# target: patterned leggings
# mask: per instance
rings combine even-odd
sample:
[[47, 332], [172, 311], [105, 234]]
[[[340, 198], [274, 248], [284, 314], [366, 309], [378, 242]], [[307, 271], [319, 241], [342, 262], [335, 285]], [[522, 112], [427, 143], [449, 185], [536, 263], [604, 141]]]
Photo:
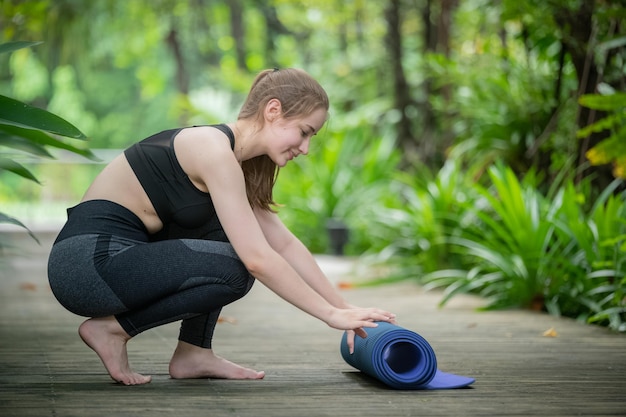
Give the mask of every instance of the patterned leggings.
[[193, 231], [204, 238], [171, 238], [178, 235], [188, 235], [192, 232], [171, 229], [157, 241], [151, 240], [141, 222], [132, 212], [117, 204], [102, 200], [96, 200], [82, 203], [68, 211], [68, 221], [59, 235], [51, 251], [48, 264], [48, 278], [55, 297], [67, 309], [76, 314], [89, 317], [100, 317], [114, 315], [126, 332], [132, 336], [154, 327], [182, 319], [179, 340], [201, 347], [210, 348], [215, 326], [222, 307], [244, 296], [250, 289], [254, 280], [225, 238], [223, 231], [216, 220], [208, 229]]

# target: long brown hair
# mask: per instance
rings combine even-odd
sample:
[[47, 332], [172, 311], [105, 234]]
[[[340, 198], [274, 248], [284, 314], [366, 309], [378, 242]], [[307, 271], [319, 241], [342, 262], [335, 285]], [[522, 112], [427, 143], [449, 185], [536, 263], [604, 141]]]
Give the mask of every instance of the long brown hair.
[[[317, 81], [304, 71], [299, 69], [289, 68], [287, 69], [270, 69], [260, 72], [253, 82], [248, 95], [240, 111], [238, 119], [250, 119], [263, 120], [263, 113], [266, 105], [272, 99], [278, 99], [281, 103], [283, 118], [288, 119], [303, 116], [321, 108], [329, 110], [329, 102], [327, 94]], [[266, 154], [241, 162], [246, 184], [247, 197], [252, 207], [268, 210], [272, 210], [271, 206], [276, 205], [273, 199], [272, 191], [278, 175], [279, 168]]]

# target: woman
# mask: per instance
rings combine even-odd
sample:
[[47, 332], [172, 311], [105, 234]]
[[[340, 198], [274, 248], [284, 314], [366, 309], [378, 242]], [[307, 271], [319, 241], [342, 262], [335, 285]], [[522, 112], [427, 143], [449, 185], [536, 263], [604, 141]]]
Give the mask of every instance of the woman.
[[262, 379], [265, 373], [243, 367], [216, 356], [211, 348], [211, 340], [221, 307], [243, 297], [256, 278], [287, 301], [336, 329], [349, 330], [351, 350], [355, 334], [366, 337], [363, 327], [376, 327], [375, 321], [394, 322], [394, 314], [375, 308], [359, 308], [349, 305], [326, 279], [313, 257], [300, 241], [289, 232], [272, 209], [272, 190], [278, 169], [297, 156], [308, 153], [309, 142], [325, 123], [329, 106], [327, 95], [321, 86], [304, 71], [295, 69], [262, 71], [257, 77], [235, 123], [185, 128], [161, 132], [133, 145], [107, 165], [91, 185], [78, 205], [68, 210], [68, 221], [55, 241], [49, 258], [48, 273], [52, 290], [61, 304], [71, 312], [90, 318], [79, 326], [79, 333], [84, 342], [97, 353], [112, 378], [122, 384], [131, 385], [149, 383], [151, 378], [132, 371], [128, 362], [126, 344], [134, 335], [157, 326], [182, 319], [178, 344], [169, 365], [171, 378], [195, 378]]

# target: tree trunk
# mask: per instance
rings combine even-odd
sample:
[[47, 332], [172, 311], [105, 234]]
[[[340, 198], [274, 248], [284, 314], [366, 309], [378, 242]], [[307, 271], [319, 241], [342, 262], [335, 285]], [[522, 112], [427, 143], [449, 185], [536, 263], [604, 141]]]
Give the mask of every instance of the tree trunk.
[[[438, 52], [442, 54], [448, 59], [450, 58], [450, 42], [452, 29], [452, 25], [454, 12], [458, 5], [458, 0], [441, 0], [441, 7], [438, 26], [437, 47]], [[444, 164], [446, 150], [453, 144], [455, 135], [452, 129], [453, 123], [449, 120], [444, 120], [440, 127], [440, 137], [433, 141], [435, 147], [431, 163], [438, 166]], [[449, 83], [444, 83], [441, 87], [439, 92], [444, 100], [446, 110], [443, 116], [447, 119], [454, 117], [448, 109], [452, 99], [453, 85]]]
[[438, 52], [442, 53], [444, 56], [449, 57], [450, 53], [450, 36], [452, 25], [452, 21], [454, 10], [457, 6], [458, 0], [441, 0], [440, 3], [441, 8], [438, 21], [437, 30], [438, 34], [437, 39], [437, 46]]
[[[183, 56], [181, 46], [178, 37], [177, 31], [172, 22], [172, 27], [167, 35], [166, 42], [174, 57], [176, 65], [176, 84], [179, 92], [183, 95], [188, 95], [189, 91], [189, 75], [186, 70], [185, 62]], [[188, 115], [186, 111], [183, 111], [179, 116], [179, 123], [184, 126], [188, 120]]]
[[[595, 7], [596, 0], [588, 0], [580, 3], [580, 7], [574, 9], [564, 8], [555, 12], [555, 20], [563, 34], [562, 44], [566, 51], [570, 56], [576, 72], [579, 86], [578, 91], [579, 95], [595, 93], [600, 76], [597, 64], [594, 59], [594, 48], [596, 37], [594, 30], [593, 14]], [[610, 166], [594, 166], [581, 170], [578, 180], [588, 176], [594, 185], [600, 189], [605, 188], [613, 179]], [[579, 167], [586, 163], [586, 152], [591, 148], [607, 137], [607, 131], [594, 133], [587, 138], [579, 141], [578, 147]], [[604, 115], [580, 105], [576, 122], [577, 126], [581, 128], [593, 123]]]
[[177, 31], [173, 26], [169, 32], [166, 41], [174, 57], [176, 65], [176, 85], [180, 93], [187, 95], [189, 92], [189, 76], [187, 72]]
[[[427, 75], [422, 87], [423, 99], [420, 103], [420, 113], [422, 117], [422, 131], [419, 151], [423, 161], [428, 165], [434, 168], [439, 167], [445, 159], [446, 149], [453, 143], [453, 134], [447, 126], [452, 126], [446, 120], [449, 116], [445, 112], [440, 116], [443, 120], [439, 123], [430, 103], [430, 96], [439, 95], [443, 97], [445, 104], [451, 100], [452, 92], [452, 85], [447, 84], [435, 89]], [[458, 4], [458, 0], [441, 0], [437, 2], [431, 0], [427, 0], [421, 12], [424, 29], [423, 35], [424, 55], [431, 53], [443, 54], [447, 59], [450, 54], [450, 43], [453, 13]]]
[[293, 35], [282, 23], [279, 19], [276, 10], [272, 5], [268, 5], [266, 1], [262, 0], [257, 0], [256, 4], [264, 17], [266, 25], [266, 58], [269, 63], [269, 66], [276, 66], [275, 47], [275, 41], [278, 36], [282, 34], [286, 34]]
[[228, 0], [228, 4], [230, 11], [231, 35], [233, 37], [235, 44], [236, 60], [238, 68], [247, 72], [248, 68], [246, 58], [245, 36], [245, 32], [243, 20], [243, 7], [240, 0]]
[[405, 163], [412, 158], [412, 155], [416, 153], [416, 139], [412, 136], [411, 121], [407, 116], [406, 110], [411, 104], [410, 90], [406, 79], [402, 64], [403, 57], [400, 13], [400, 0], [390, 0], [387, 5], [385, 12], [385, 16], [387, 23], [387, 28], [386, 42], [389, 52], [391, 70], [393, 75], [394, 95], [394, 108], [400, 113], [400, 118], [397, 124], [397, 132], [398, 144], [404, 151]]
[[[430, 98], [435, 90], [432, 83], [432, 79], [427, 73], [423, 81], [421, 91], [421, 97], [417, 102], [418, 112], [420, 115], [422, 141], [419, 151], [422, 155], [423, 160], [429, 160], [429, 155], [433, 150], [429, 150], [437, 133], [437, 118], [431, 105]], [[433, 0], [427, 0], [420, 12], [422, 21], [424, 27], [423, 34], [423, 48], [422, 55], [426, 56], [429, 54], [436, 53], [437, 47], [437, 26], [433, 21]], [[425, 66], [422, 71], [427, 72], [427, 68]]]

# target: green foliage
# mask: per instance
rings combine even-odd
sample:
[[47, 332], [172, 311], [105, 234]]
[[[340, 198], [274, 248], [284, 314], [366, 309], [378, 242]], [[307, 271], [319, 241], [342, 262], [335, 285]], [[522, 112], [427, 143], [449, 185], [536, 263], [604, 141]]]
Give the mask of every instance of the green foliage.
[[580, 104], [591, 109], [606, 112], [606, 116], [578, 131], [577, 137], [582, 138], [586, 137], [595, 132], [609, 131], [610, 135], [605, 139], [587, 151], [586, 156], [593, 165], [601, 165], [613, 162], [614, 166], [614, 175], [619, 178], [626, 178], [626, 93], [621, 93], [617, 92], [609, 95], [592, 94], [580, 96], [579, 101]]
[[[15, 160], [16, 154], [11, 149], [39, 157], [53, 157], [47, 148], [64, 149], [86, 157], [96, 159], [89, 149], [82, 149], [65, 142], [58, 137], [62, 136], [82, 140], [86, 139], [85, 135], [73, 125], [56, 115], [49, 112], [8, 97], [0, 95], [0, 172], [7, 171], [17, 175], [25, 179], [38, 182], [37, 178], [22, 164]], [[39, 44], [31, 42], [14, 42], [0, 45], [0, 52], [11, 52], [21, 48]], [[25, 227], [20, 221], [0, 212], [0, 223], [10, 223]]]
[[378, 261], [385, 260], [393, 264], [401, 270], [401, 274], [386, 279], [402, 279], [409, 275], [416, 276], [450, 266], [451, 259], [448, 246], [443, 244], [448, 236], [454, 236], [458, 234], [464, 222], [462, 207], [464, 202], [474, 199], [469, 193], [474, 191], [465, 184], [468, 177], [462, 172], [460, 164], [449, 159], [439, 172], [434, 176], [426, 169], [420, 170], [415, 174], [397, 173], [394, 187], [389, 191], [398, 197], [388, 200], [387, 206], [378, 213], [372, 216], [370, 234], [376, 244], [372, 249], [379, 254], [375, 257]]
[[[376, 252], [397, 267], [398, 273], [387, 280], [421, 276], [432, 286], [447, 286], [447, 298], [461, 292], [478, 292], [492, 300], [492, 306], [539, 306], [557, 314], [579, 317], [619, 329], [623, 328], [623, 194], [591, 189], [587, 182], [573, 184], [572, 178], [582, 168], [576, 135], [579, 104], [575, 99], [582, 85], [572, 57], [572, 38], [583, 25], [570, 24], [589, 1], [466, 0], [451, 9], [450, 44], [433, 47], [428, 24], [445, 17], [436, 15], [445, 8], [437, 2], [401, 2], [402, 63], [410, 104], [404, 110], [394, 109], [394, 78], [389, 51], [387, 2], [290, 0], [226, 2], [204, 2], [201, 8], [191, 1], [165, 0], [109, 2], [31, 0], [0, 3], [0, 29], [4, 40], [46, 38], [46, 42], [34, 49], [35, 42], [0, 44], [0, 64], [0, 92], [5, 109], [18, 111], [0, 127], [1, 198], [22, 200], [38, 194], [26, 186], [44, 177], [46, 192], [65, 192], [54, 188], [62, 168], [25, 168], [28, 160], [54, 157], [60, 149], [92, 158], [88, 150], [74, 144], [66, 132], [49, 133], [46, 126], [30, 127], [42, 108], [67, 120], [76, 120], [96, 148], [121, 148], [154, 132], [174, 126], [232, 121], [255, 73], [264, 67], [304, 67], [326, 87], [331, 99], [331, 122], [308, 156], [282, 169], [275, 198], [286, 205], [279, 214], [315, 253], [327, 251], [326, 221], [337, 218], [348, 224], [352, 233], [348, 253]], [[618, 2], [594, 2], [593, 29], [589, 41], [577, 41], [587, 58], [586, 69], [597, 70], [605, 83], [598, 86], [602, 96], [582, 96], [580, 105], [606, 112], [607, 116], [579, 132], [579, 136], [608, 131], [611, 136], [586, 154], [593, 164], [614, 162], [616, 175], [624, 175], [624, 107], [622, 94], [609, 90], [624, 83], [624, 35], [614, 32], [624, 15]], [[439, 148], [449, 159], [442, 166], [414, 167], [413, 146], [417, 149]], [[411, 138], [392, 138], [402, 110], [411, 122]], [[82, 169], [67, 184], [83, 191], [90, 174]], [[11, 100], [29, 103], [30, 107], [10, 107]], [[232, 24], [238, 16], [243, 20], [240, 34]], [[36, 116], [19, 119], [24, 108]], [[403, 150], [396, 149], [396, 142], [409, 145]], [[590, 202], [583, 196], [602, 195]]]
[[368, 229], [370, 221], [384, 202], [393, 173], [396, 169], [400, 156], [393, 139], [387, 136], [372, 138], [368, 127], [361, 126], [341, 131], [323, 130], [312, 142], [309, 157], [296, 160], [281, 170], [275, 192], [275, 198], [278, 203], [285, 203], [285, 207], [279, 210], [282, 218], [313, 252], [325, 252], [328, 245], [325, 229], [328, 221], [334, 219], [344, 222], [350, 229], [350, 242], [346, 250], [351, 254], [360, 253], [374, 245]]
[[9, 42], [1, 44], [0, 45], [0, 54], [5, 53], [10, 53], [17, 50], [41, 44], [41, 42], [13, 41], [15, 42]]
[[552, 312], [576, 316], [589, 322], [605, 324], [616, 330], [626, 331], [626, 270], [624, 264], [626, 260], [626, 193], [614, 194], [615, 190], [621, 185], [621, 181], [615, 180], [599, 197], [586, 213], [582, 208], [582, 195], [576, 194], [571, 184], [563, 190], [563, 199], [557, 216], [557, 237], [563, 245], [569, 245], [570, 252], [557, 284], [559, 290], [552, 301]]
[[[552, 117], [556, 107], [562, 106], [561, 110], [564, 114], [572, 104], [566, 101], [561, 105], [551, 96], [556, 69], [555, 63], [543, 64], [537, 55], [531, 54], [525, 55], [523, 51], [509, 51], [510, 55], [504, 58], [495, 53], [464, 56], [447, 59], [439, 55], [432, 55], [427, 59], [437, 85], [456, 85], [451, 99], [447, 100], [440, 96], [430, 97], [432, 105], [439, 113], [454, 115], [454, 134], [456, 139], [450, 153], [452, 159], [472, 154], [473, 167], [481, 172], [495, 160], [503, 160], [515, 168], [517, 172], [525, 172], [532, 166], [533, 160], [529, 156], [535, 154], [540, 147], [551, 148], [558, 144], [558, 132], [544, 131]], [[573, 89], [573, 69], [568, 67], [566, 80]], [[569, 129], [562, 133], [571, 137], [573, 130], [568, 119]]]
[[[488, 169], [489, 181], [488, 186], [464, 182], [452, 187], [458, 206], [454, 207], [443, 205], [438, 215], [431, 215], [434, 197], [442, 195], [431, 191], [439, 189], [441, 181], [431, 181], [410, 191], [414, 195], [429, 196], [412, 205], [410, 198], [407, 211], [396, 217], [402, 221], [390, 222], [390, 234], [400, 235], [391, 248], [396, 256], [388, 256], [388, 261], [396, 269], [391, 279], [418, 279], [429, 288], [445, 288], [442, 305], [459, 293], [478, 293], [489, 301], [488, 308], [518, 307], [547, 310], [553, 314], [562, 314], [590, 322], [601, 323], [620, 331], [626, 331], [626, 285], [624, 263], [626, 259], [626, 193], [613, 194], [621, 182], [615, 181], [591, 206], [568, 178], [550, 197], [539, 192], [532, 173], [519, 182], [511, 168], [497, 164]], [[428, 262], [433, 257], [440, 257], [433, 265]]]
[[481, 198], [468, 208], [476, 217], [476, 222], [468, 227], [460, 237], [452, 236], [447, 241], [468, 258], [475, 258], [480, 260], [474, 268], [484, 268], [480, 274], [480, 278], [475, 278], [467, 284], [481, 289], [484, 296], [494, 299], [493, 306], [500, 307], [515, 305], [526, 307], [531, 306], [535, 299], [543, 295], [544, 273], [551, 260], [547, 250], [552, 232], [551, 226], [540, 214], [542, 207], [542, 199], [534, 187], [522, 187], [511, 170], [493, 167], [488, 170], [494, 191], [475, 185]]

